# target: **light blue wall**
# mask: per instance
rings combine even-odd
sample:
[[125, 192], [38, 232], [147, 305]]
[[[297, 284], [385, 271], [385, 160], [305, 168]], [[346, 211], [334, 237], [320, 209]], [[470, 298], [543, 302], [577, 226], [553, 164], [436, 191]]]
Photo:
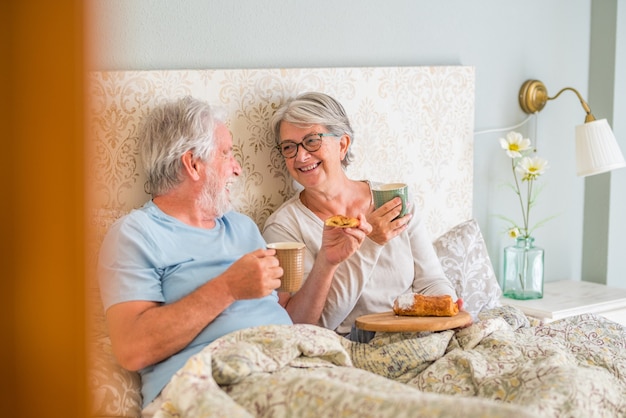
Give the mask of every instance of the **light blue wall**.
[[[230, 1], [180, 0], [90, 0], [92, 69], [105, 70], [295, 67], [385, 66], [458, 64], [476, 67], [476, 131], [515, 125], [526, 117], [520, 109], [517, 100], [519, 88], [526, 79], [537, 78], [543, 81], [552, 95], [565, 86], [575, 87], [586, 98], [588, 86], [591, 0], [385, 0], [299, 0], [234, 0]], [[536, 220], [555, 214], [559, 216], [536, 232], [536, 242], [546, 249], [546, 275], [549, 280], [569, 278], [579, 280], [581, 275], [582, 228], [584, 180], [575, 176], [573, 139], [575, 125], [583, 122], [584, 112], [573, 95], [549, 103], [537, 118], [518, 130], [538, 143], [540, 154], [550, 161], [551, 169], [542, 181], [546, 184], [533, 214]], [[477, 135], [475, 151], [474, 212], [488, 243], [494, 267], [499, 271], [502, 248], [511, 242], [501, 234], [504, 224], [493, 215], [518, 216], [519, 210], [511, 191], [500, 186], [510, 179], [510, 171], [496, 141], [504, 132]]]

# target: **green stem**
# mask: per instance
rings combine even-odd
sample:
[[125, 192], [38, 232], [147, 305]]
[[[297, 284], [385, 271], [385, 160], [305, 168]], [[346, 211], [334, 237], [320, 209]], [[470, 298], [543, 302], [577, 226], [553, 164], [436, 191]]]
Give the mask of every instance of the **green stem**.
[[523, 199], [521, 194], [521, 190], [518, 179], [517, 174], [515, 170], [515, 160], [513, 159], [511, 160], [512, 164], [512, 169], [515, 182], [516, 192], [517, 195], [519, 200], [522, 212], [522, 216], [524, 224], [524, 235], [527, 235], [528, 233], [527, 212], [525, 210]]
[[525, 222], [526, 232], [527, 236], [531, 235], [529, 230], [528, 232], [529, 218], [531, 203], [532, 191], [533, 184], [533, 180], [529, 179], [528, 181], [528, 185], [527, 190], [528, 191], [527, 200], [526, 218]]

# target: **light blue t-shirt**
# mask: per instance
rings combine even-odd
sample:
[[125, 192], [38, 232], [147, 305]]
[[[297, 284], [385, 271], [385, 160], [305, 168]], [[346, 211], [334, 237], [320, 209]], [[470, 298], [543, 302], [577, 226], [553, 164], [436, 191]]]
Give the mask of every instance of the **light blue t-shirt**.
[[[235, 261], [245, 254], [267, 246], [257, 227], [249, 217], [233, 211], [216, 220], [216, 226], [212, 229], [192, 227], [162, 212], [153, 202], [149, 201], [142, 208], [133, 211], [119, 220], [111, 227], [102, 244], [98, 266], [98, 273], [102, 298], [105, 310], [115, 304], [128, 301], [141, 300], [168, 303], [176, 301], [223, 272]], [[277, 324], [292, 324], [290, 317], [279, 304], [276, 291], [264, 298], [236, 301], [211, 322], [186, 348], [168, 359], [139, 371], [142, 381], [143, 407], [147, 406], [160, 392], [177, 370], [183, 366], [188, 359], [217, 338], [236, 330], [260, 325]]]

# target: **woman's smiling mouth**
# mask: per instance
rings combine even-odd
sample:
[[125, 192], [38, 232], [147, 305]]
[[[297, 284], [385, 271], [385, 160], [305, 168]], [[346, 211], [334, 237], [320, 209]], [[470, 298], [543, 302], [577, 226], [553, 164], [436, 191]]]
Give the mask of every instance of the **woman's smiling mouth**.
[[315, 169], [316, 168], [321, 164], [321, 162], [317, 162], [317, 163], [304, 167], [298, 168], [299, 171], [304, 172], [308, 172]]

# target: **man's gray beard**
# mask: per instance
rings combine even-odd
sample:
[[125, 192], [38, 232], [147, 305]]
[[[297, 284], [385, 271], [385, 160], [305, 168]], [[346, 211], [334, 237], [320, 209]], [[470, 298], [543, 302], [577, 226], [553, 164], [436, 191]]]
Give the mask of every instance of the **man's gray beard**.
[[214, 173], [208, 173], [208, 180], [205, 184], [202, 193], [198, 199], [200, 207], [208, 214], [210, 214], [216, 218], [222, 217], [227, 212], [232, 209], [232, 204], [228, 192], [225, 188], [220, 189], [216, 177]]

